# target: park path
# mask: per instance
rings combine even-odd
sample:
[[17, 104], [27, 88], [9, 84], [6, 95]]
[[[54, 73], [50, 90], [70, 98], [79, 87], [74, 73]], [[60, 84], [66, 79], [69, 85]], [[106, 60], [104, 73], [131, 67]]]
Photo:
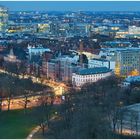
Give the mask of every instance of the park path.
[[[37, 133], [41, 128], [39, 125], [35, 127], [30, 133], [27, 137], [26, 139], [32, 139], [36, 132]], [[51, 121], [55, 120], [57, 117], [58, 116], [54, 116], [49, 120]]]
[[42, 127], [38, 126], [34, 128], [28, 136], [27, 139], [33, 139], [31, 138], [35, 135], [34, 134], [38, 132], [41, 128]]

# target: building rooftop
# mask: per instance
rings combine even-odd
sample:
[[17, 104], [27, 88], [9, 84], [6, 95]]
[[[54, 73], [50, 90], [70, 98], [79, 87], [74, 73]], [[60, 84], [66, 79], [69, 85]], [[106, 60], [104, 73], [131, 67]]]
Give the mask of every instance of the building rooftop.
[[97, 74], [111, 72], [111, 70], [106, 67], [96, 67], [94, 68], [82, 69], [77, 72], [76, 74], [82, 75], [86, 75]]
[[107, 44], [105, 43], [112, 44], [116, 44], [123, 43], [130, 44], [130, 42], [128, 41], [107, 41], [103, 43]]
[[101, 48], [101, 50], [106, 51], [140, 51], [140, 48], [136, 47], [130, 47], [124, 48], [126, 47], [120, 48], [116, 48], [118, 47], [114, 48]]
[[134, 82], [140, 82], [140, 76], [130, 76], [125, 79], [126, 82], [131, 82], [129, 83]]
[[103, 62], [108, 62], [109, 60], [98, 58], [94, 58], [90, 60], [95, 60]]

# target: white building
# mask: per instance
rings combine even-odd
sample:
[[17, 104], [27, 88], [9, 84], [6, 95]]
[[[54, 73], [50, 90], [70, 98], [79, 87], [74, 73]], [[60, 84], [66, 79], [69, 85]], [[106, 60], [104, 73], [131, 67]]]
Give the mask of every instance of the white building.
[[91, 82], [89, 83], [95, 82], [99, 80], [107, 77], [112, 75], [112, 71], [109, 69], [105, 67], [96, 67], [94, 68], [82, 69], [75, 73], [73, 73], [72, 78], [72, 82], [73, 86], [75, 86], [79, 87], [86, 83], [87, 83]]
[[32, 55], [41, 55], [45, 52], [50, 52], [52, 51], [48, 48], [44, 48], [41, 46], [36, 47], [34, 46], [28, 45], [28, 51], [30, 59], [31, 59]]
[[88, 68], [101, 67], [106, 67], [113, 70], [115, 69], [115, 61], [112, 61], [104, 59], [97, 59], [93, 58], [95, 59], [89, 59], [88, 64]]
[[140, 34], [140, 27], [134, 26], [129, 26], [128, 32], [130, 33], [128, 34]]

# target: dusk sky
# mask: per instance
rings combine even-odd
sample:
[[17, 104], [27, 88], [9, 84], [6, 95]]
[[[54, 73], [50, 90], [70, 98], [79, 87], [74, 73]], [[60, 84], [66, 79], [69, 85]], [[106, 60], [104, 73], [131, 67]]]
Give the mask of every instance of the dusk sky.
[[140, 1], [134, 1], [136, 2], [130, 1], [125, 1], [127, 2], [121, 1], [107, 1], [109, 2], [103, 1], [94, 2], [96, 1], [70, 1], [49, 1], [16, 1], [1, 1], [0, 4], [1, 5], [5, 6], [9, 8], [9, 10], [14, 11], [14, 10], [17, 11], [31, 10], [35, 10], [42, 11], [40, 10], [51, 11], [67, 11], [71, 10], [76, 11], [80, 10], [87, 11], [140, 11]]

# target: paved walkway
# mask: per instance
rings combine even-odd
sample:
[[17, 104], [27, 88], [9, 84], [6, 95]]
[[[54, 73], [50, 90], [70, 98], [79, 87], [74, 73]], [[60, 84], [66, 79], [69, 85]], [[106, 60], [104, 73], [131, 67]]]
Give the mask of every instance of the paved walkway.
[[33, 139], [31, 138], [35, 135], [34, 134], [38, 132], [41, 128], [42, 127], [38, 126], [34, 128], [28, 136], [27, 139]]
[[[37, 128], [36, 126], [27, 137], [27, 139], [32, 139], [32, 138], [36, 132], [37, 133], [41, 128], [38, 124]], [[56, 119], [56, 116], [54, 116], [49, 120], [52, 121]]]

